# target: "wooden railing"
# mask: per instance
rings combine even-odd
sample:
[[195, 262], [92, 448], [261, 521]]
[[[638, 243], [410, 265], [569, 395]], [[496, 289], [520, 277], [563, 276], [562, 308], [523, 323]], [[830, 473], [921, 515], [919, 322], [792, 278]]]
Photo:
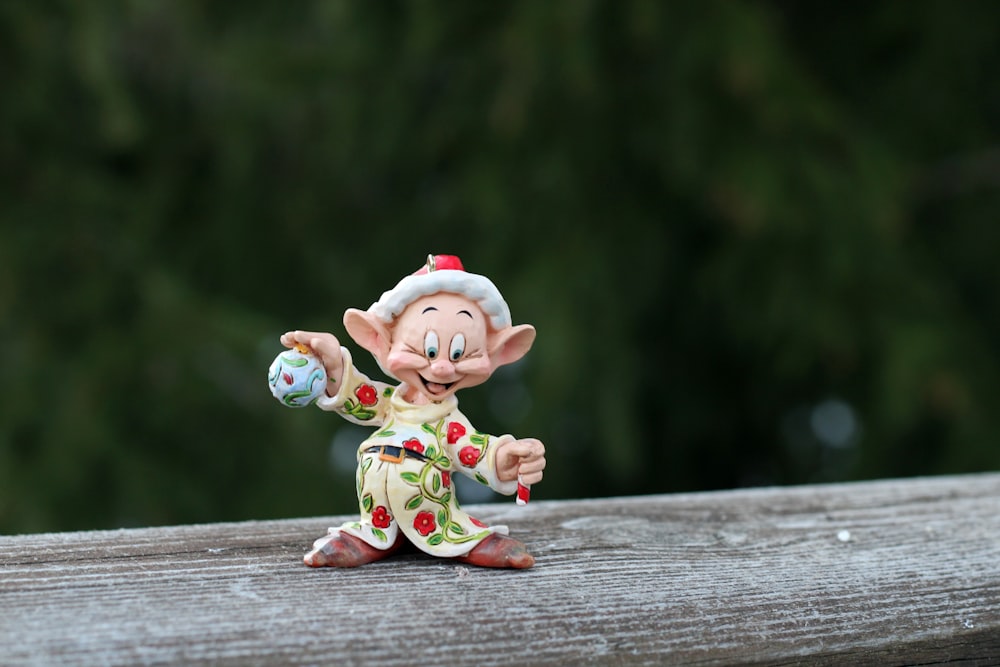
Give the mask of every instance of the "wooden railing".
[[482, 569], [410, 553], [352, 570], [306, 568], [300, 558], [313, 539], [344, 517], [0, 537], [0, 665], [284, 664], [363, 665], [512, 665], [815, 664], [824, 665], [940, 663], [1000, 664], [1000, 473], [966, 476], [577, 501], [534, 501], [524, 509], [509, 503], [477, 506], [473, 512], [494, 523], [507, 523], [538, 557], [534, 569], [523, 571]]

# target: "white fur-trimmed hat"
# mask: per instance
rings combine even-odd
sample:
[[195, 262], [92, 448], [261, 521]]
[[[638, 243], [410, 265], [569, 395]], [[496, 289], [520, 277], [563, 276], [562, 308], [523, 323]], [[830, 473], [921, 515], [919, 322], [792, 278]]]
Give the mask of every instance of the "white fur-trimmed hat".
[[466, 272], [459, 258], [453, 255], [428, 255], [426, 264], [415, 273], [405, 277], [393, 288], [383, 293], [379, 300], [367, 310], [386, 323], [390, 323], [411, 303], [422, 297], [441, 292], [461, 294], [476, 302], [496, 331], [512, 325], [509, 307], [493, 282], [484, 276]]

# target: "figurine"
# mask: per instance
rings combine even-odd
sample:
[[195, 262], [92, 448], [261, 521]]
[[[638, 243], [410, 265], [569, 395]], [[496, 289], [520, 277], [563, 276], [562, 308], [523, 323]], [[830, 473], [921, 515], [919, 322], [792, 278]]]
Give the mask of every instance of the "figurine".
[[543, 444], [538, 439], [479, 433], [458, 409], [456, 391], [485, 382], [498, 367], [520, 360], [534, 342], [535, 330], [529, 325], [513, 326], [508, 307], [495, 285], [484, 276], [466, 272], [457, 256], [435, 255], [418, 272], [405, 277], [367, 310], [348, 309], [343, 321], [350, 338], [373, 355], [383, 372], [400, 382], [396, 386], [371, 380], [354, 367], [350, 352], [330, 333], [294, 331], [281, 335], [281, 344], [313, 354], [326, 370], [326, 389], [315, 402], [319, 408], [340, 413], [347, 421], [378, 428], [358, 449], [357, 489], [361, 518], [329, 530], [303, 558], [307, 566], [353, 567], [385, 558], [408, 541], [426, 553], [484, 567], [529, 568], [535, 563], [524, 544], [508, 536], [507, 526], [489, 526], [461, 510], [454, 493], [452, 474], [463, 473], [505, 495], [517, 493], [519, 505], [526, 501], [528, 488], [542, 479], [545, 461]]

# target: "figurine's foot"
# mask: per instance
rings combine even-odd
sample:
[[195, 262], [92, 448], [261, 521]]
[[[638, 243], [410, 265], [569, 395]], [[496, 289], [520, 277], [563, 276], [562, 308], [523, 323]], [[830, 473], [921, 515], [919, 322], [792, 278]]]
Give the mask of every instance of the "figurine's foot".
[[404, 542], [401, 534], [392, 546], [384, 550], [373, 547], [357, 537], [343, 533], [337, 533], [317, 541], [312, 551], [308, 552], [303, 559], [304, 563], [311, 567], [355, 567], [383, 559], [395, 552]]
[[459, 561], [483, 567], [525, 569], [533, 566], [535, 559], [528, 552], [524, 544], [512, 538], [495, 533], [485, 539], [467, 554], [456, 558]]

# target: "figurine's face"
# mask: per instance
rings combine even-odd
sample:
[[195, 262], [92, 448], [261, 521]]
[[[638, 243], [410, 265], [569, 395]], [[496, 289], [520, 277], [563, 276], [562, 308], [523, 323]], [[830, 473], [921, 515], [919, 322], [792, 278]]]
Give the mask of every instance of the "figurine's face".
[[447, 293], [439, 293], [421, 298], [412, 303], [397, 317], [391, 329], [391, 344], [386, 358], [382, 360], [383, 366], [395, 376], [420, 392], [432, 401], [439, 401], [455, 393], [458, 389], [482, 383], [491, 375], [492, 368], [487, 347], [488, 333], [486, 318], [476, 303], [463, 296]]

